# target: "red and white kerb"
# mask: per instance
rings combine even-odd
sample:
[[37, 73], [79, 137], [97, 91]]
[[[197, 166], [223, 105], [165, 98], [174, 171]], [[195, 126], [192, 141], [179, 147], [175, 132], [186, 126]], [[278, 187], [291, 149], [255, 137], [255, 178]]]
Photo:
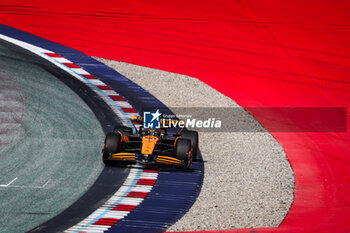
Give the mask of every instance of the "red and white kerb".
[[80, 232], [95, 232], [97, 233], [106, 231], [125, 217], [139, 205], [147, 196], [151, 191], [153, 187], [156, 182], [158, 175], [158, 171], [153, 170], [135, 169], [131, 169], [129, 175], [122, 186], [120, 188], [105, 204], [96, 210], [90, 215], [85, 219], [80, 222], [76, 225], [72, 227], [65, 231], [67, 233]]

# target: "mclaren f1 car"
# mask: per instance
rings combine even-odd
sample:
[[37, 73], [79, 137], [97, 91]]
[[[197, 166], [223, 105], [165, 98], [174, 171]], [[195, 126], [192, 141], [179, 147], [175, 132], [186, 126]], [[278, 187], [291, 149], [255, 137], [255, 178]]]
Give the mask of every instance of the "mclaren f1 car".
[[[172, 165], [190, 169], [193, 160], [196, 160], [198, 155], [198, 132], [194, 131], [185, 130], [181, 128], [171, 135], [168, 134], [168, 130], [165, 128], [153, 129], [146, 129], [142, 127], [143, 119], [141, 116], [134, 116], [130, 119], [134, 127], [115, 127], [113, 131], [107, 134], [105, 140], [102, 152], [103, 152], [103, 161], [106, 165], [128, 163], [137, 163], [147, 165]], [[172, 119], [161, 119], [161, 121], [177, 121]]]

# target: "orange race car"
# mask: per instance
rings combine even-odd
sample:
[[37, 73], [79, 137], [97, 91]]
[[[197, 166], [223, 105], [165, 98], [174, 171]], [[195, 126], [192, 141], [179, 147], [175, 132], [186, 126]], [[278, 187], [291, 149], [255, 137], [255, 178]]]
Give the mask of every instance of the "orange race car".
[[[145, 129], [141, 126], [137, 127], [136, 125], [143, 123], [143, 118], [139, 116], [135, 116], [131, 118], [134, 129], [130, 127], [117, 127], [111, 132], [106, 135], [103, 151], [103, 161], [106, 165], [115, 164], [114, 161], [127, 163], [138, 163], [148, 165], [165, 164], [179, 166], [185, 168], [190, 168], [193, 160], [197, 159], [198, 151], [198, 132], [194, 131], [184, 130], [184, 128], [180, 128], [176, 133], [170, 136], [165, 128], [153, 129]], [[161, 121], [177, 121], [179, 120], [167, 119], [161, 119]]]

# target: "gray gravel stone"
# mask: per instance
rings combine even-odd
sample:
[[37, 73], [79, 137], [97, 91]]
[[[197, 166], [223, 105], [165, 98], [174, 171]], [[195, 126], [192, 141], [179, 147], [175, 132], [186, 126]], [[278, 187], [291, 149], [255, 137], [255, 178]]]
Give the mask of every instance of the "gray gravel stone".
[[[201, 192], [197, 200], [190, 210], [175, 224], [167, 230], [171, 231], [209, 230], [258, 227], [272, 227], [277, 226], [282, 222], [290, 207], [293, 200], [294, 182], [294, 175], [283, 149], [275, 139], [267, 131], [257, 133], [249, 132], [214, 133], [208, 132], [200, 132], [200, 148], [205, 164], [204, 180]], [[191, 77], [125, 63], [96, 58], [119, 72], [147, 90], [170, 108], [179, 107], [239, 107], [235, 102], [197, 79]], [[247, 113], [242, 115], [242, 123], [251, 122], [252, 116]], [[262, 127], [259, 123], [255, 122], [256, 127]]]

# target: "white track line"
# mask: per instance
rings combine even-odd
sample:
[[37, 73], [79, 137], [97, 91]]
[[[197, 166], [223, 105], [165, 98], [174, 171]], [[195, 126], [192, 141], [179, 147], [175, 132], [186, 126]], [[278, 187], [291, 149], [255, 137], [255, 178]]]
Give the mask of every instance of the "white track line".
[[1, 184], [3, 185], [0, 185], [0, 187], [8, 187], [9, 186], [19, 178], [17, 177], [15, 178], [6, 185]]

